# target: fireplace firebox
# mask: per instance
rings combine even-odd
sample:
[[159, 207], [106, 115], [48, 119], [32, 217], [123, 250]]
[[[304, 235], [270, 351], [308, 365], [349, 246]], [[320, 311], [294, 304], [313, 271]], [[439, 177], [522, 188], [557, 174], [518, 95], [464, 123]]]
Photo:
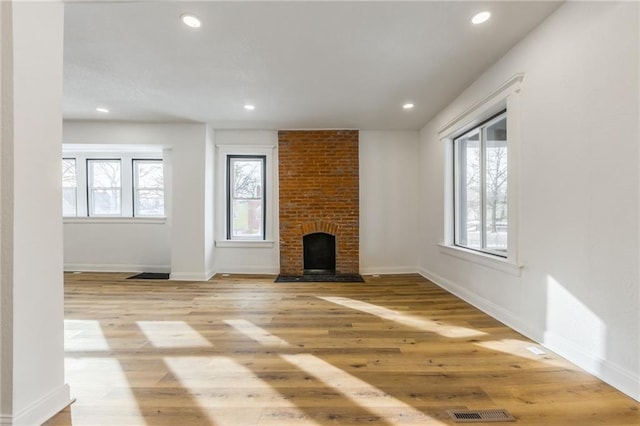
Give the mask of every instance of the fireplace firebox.
[[322, 232], [318, 232], [303, 236], [304, 275], [317, 274], [332, 275], [336, 273], [336, 239], [334, 235], [329, 234]]

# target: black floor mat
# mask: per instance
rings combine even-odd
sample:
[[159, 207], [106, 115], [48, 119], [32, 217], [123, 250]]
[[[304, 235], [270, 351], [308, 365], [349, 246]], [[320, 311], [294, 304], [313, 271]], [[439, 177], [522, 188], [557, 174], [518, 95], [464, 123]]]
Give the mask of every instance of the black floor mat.
[[169, 273], [153, 273], [145, 272], [126, 278], [129, 279], [138, 279], [159, 280], [168, 280], [170, 275]]
[[353, 282], [357, 283], [361, 282], [365, 282], [361, 276], [357, 274], [344, 274], [328, 275], [310, 274], [308, 275], [295, 276], [293, 275], [278, 275], [274, 282]]

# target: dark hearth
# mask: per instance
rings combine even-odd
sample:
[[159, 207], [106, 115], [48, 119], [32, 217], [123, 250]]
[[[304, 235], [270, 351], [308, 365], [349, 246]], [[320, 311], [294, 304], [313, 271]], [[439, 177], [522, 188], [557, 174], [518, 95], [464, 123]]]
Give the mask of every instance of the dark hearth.
[[332, 282], [355, 283], [361, 283], [366, 281], [358, 274], [339, 274], [323, 275], [317, 274], [319, 275], [304, 275], [300, 276], [290, 275], [278, 275], [274, 282], [288, 283], [295, 282]]
[[335, 236], [321, 232], [317, 232], [303, 236], [304, 273], [304, 275], [328, 275], [335, 274], [336, 270], [336, 241]]

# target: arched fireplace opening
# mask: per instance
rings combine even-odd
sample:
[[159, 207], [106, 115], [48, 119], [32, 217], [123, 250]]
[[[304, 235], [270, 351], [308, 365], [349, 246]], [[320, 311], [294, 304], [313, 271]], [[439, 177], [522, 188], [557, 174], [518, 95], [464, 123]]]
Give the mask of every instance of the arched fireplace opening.
[[305, 235], [303, 238], [304, 274], [306, 275], [317, 274], [332, 275], [336, 273], [336, 239], [334, 235], [320, 232]]

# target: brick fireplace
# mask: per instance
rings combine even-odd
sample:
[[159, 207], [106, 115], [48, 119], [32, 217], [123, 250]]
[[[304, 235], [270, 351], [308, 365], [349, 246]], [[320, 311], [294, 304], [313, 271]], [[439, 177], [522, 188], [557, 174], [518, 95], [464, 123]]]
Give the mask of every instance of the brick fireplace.
[[358, 148], [359, 132], [355, 130], [322, 130], [320, 131], [278, 131], [280, 251], [280, 274], [285, 275], [303, 275], [305, 263], [303, 241], [304, 237], [316, 233], [324, 233], [335, 237], [335, 274], [359, 274], [359, 159]]

